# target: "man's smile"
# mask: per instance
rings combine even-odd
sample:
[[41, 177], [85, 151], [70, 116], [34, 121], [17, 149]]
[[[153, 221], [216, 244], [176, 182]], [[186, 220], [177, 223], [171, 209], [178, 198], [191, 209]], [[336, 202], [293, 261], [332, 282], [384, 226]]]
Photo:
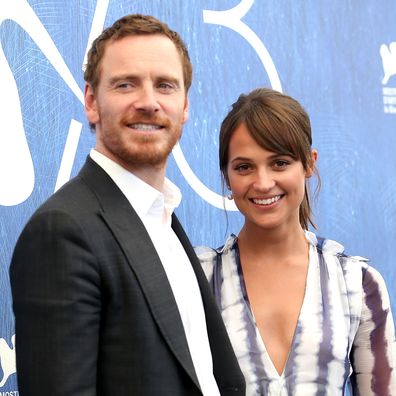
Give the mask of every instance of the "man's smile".
[[147, 124], [139, 123], [135, 123], [133, 124], [128, 124], [127, 127], [133, 129], [148, 132], [155, 131], [163, 128], [163, 126], [154, 124]]

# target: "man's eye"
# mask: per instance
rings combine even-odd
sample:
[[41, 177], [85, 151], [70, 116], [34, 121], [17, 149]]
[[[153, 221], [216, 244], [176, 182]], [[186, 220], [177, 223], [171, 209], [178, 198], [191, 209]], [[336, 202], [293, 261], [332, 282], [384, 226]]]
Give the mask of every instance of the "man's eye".
[[166, 82], [163, 82], [158, 84], [158, 89], [161, 91], [165, 92], [174, 91], [176, 88], [174, 84]]
[[124, 83], [119, 83], [117, 86], [118, 89], [126, 89], [131, 88], [132, 84], [127, 82], [122, 82]]

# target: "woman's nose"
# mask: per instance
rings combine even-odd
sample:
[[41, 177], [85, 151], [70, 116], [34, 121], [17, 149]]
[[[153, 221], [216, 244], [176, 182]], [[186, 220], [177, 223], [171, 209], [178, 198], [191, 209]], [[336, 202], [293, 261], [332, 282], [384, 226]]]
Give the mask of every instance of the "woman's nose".
[[275, 180], [272, 172], [267, 170], [268, 169], [260, 169], [256, 174], [255, 181], [254, 179], [253, 187], [258, 191], [266, 192], [272, 189], [275, 185]]

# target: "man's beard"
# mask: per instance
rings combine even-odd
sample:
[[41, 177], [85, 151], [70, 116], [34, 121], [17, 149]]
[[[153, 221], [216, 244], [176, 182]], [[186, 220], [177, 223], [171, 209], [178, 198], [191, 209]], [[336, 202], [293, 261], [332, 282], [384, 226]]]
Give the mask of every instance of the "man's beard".
[[149, 124], [160, 125], [162, 129], [151, 134], [140, 134], [131, 128], [131, 136], [125, 138], [125, 133], [119, 134], [114, 131], [116, 127], [114, 125], [109, 127], [112, 129], [111, 133], [104, 136], [104, 143], [110, 152], [128, 166], [134, 168], [146, 165], [156, 167], [163, 166], [166, 162], [173, 148], [178, 141], [181, 135], [182, 124], [173, 124], [168, 118], [162, 118], [151, 115], [140, 115], [136, 117], [125, 117], [119, 122], [123, 126], [134, 124]]
[[166, 141], [161, 141], [160, 145], [154, 141], [158, 138], [154, 136], [137, 136], [134, 140], [135, 145], [138, 145], [142, 148], [131, 151], [128, 147], [120, 146], [117, 151], [117, 156], [119, 157], [128, 164], [132, 166], [147, 165], [154, 166], [154, 167], [163, 165], [167, 160], [173, 148], [178, 141], [174, 136], [165, 131], [162, 133], [167, 133], [167, 137]]

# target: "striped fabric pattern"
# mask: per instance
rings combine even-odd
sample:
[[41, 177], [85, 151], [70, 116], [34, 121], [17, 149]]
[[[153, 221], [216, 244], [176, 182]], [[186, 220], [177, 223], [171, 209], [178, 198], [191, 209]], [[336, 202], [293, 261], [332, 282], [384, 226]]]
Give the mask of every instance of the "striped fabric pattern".
[[286, 396], [344, 396], [348, 385], [352, 395], [367, 396], [396, 396], [396, 350], [395, 331], [388, 293], [382, 276], [361, 257], [344, 255], [344, 247], [335, 241], [319, 238], [307, 230], [306, 235], [309, 245], [309, 264], [305, 294], [288, 359], [283, 373], [279, 375], [267, 353], [250, 308], [242, 273], [236, 236], [231, 234], [223, 247], [216, 249], [201, 246], [196, 249], [224, 320], [232, 343], [247, 383], [247, 395]]

